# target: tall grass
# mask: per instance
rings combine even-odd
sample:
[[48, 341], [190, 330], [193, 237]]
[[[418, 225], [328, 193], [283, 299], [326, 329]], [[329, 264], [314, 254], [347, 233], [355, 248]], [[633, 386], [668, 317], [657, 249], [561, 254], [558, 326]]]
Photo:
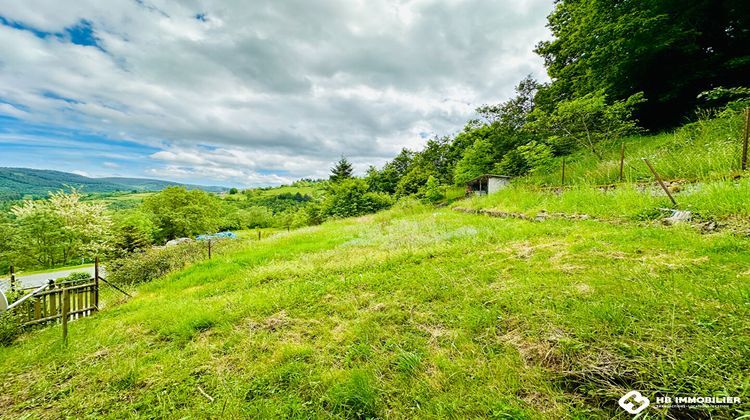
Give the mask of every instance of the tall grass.
[[[671, 133], [633, 136], [600, 145], [604, 159], [599, 159], [588, 150], [581, 150], [566, 158], [566, 185], [606, 185], [619, 182], [619, 164], [621, 143], [625, 144], [624, 182], [652, 181], [653, 177], [641, 158], [649, 158], [661, 176], [666, 179], [684, 179], [693, 181], [722, 179], [730, 177], [740, 169], [741, 134], [743, 122], [742, 116], [737, 112], [727, 111], [720, 116], [691, 123]], [[519, 180], [522, 184], [557, 186], [561, 183], [561, 158], [557, 158], [547, 171], [542, 171]]]
[[[541, 211], [584, 214], [597, 217], [617, 219], [648, 219], [667, 214], [659, 210], [674, 207], [659, 187], [642, 187], [632, 184], [624, 184], [612, 189], [603, 189], [586, 185], [579, 185], [560, 191], [543, 190], [520, 184], [516, 184], [491, 195], [472, 198], [458, 204], [459, 207], [467, 207], [475, 209], [494, 209], [509, 212], [524, 213], [532, 217]], [[693, 185], [673, 194], [678, 204], [676, 208], [692, 211], [702, 218], [709, 219], [747, 218], [750, 214], [750, 177], [737, 180], [720, 180]]]

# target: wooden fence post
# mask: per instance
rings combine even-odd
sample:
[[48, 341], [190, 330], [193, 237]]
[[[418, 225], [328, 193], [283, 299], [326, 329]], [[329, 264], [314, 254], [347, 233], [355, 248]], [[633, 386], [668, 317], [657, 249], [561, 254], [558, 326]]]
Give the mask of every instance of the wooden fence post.
[[741, 167], [743, 171], [747, 169], [748, 145], [748, 138], [750, 134], [750, 107], [745, 109], [744, 127], [743, 142], [742, 150]]
[[212, 246], [211, 239], [208, 239], [208, 259], [210, 260], [212, 256]]
[[15, 275], [14, 266], [12, 263], [10, 266], [10, 288], [11, 292], [15, 291]]
[[261, 238], [261, 231], [262, 230], [258, 229], [258, 239], [260, 242]]
[[69, 293], [68, 288], [63, 288], [62, 295], [62, 326], [63, 342], [66, 346], [68, 342], [68, 315], [70, 306], [69, 297]]
[[99, 258], [97, 255], [95, 258], [95, 262], [94, 283], [95, 283], [94, 290], [94, 305], [97, 309], [98, 311], [99, 303]]
[[623, 141], [621, 144], [620, 156], [619, 177], [620, 182], [623, 182], [624, 176], [624, 166], [625, 148], [625, 144]]
[[643, 158], [643, 160], [646, 164], [656, 179], [659, 184], [665, 192], [673, 204], [676, 206], [677, 204], [675, 200], [662, 180], [649, 161], [645, 158]]
[[565, 157], [563, 157], [562, 160], [562, 169], [561, 182], [561, 186], [564, 186], [565, 184]]

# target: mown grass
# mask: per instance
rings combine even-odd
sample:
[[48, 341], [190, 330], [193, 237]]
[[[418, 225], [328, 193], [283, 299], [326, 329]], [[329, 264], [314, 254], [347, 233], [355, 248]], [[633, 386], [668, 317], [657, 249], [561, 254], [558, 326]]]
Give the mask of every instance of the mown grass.
[[31, 333], [9, 348], [0, 349], [0, 405], [5, 416], [58, 417], [250, 417], [589, 418], [625, 417], [616, 400], [627, 391], [740, 396], [744, 405], [665, 413], [650, 407], [649, 415], [709, 415], [731, 417], [748, 413], [750, 393], [750, 307], [750, 240], [725, 232], [703, 236], [688, 228], [605, 224], [592, 221], [550, 221], [543, 223], [498, 219], [402, 205], [388, 212], [280, 234], [138, 288], [135, 298], [123, 303], [112, 301], [104, 312], [70, 324], [70, 344], [61, 346], [59, 326]]

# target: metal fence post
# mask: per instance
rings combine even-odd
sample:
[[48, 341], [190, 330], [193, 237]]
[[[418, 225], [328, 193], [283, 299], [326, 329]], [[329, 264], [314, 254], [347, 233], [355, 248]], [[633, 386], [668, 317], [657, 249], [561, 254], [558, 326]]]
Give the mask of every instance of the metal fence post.
[[14, 292], [15, 290], [15, 273], [14, 266], [12, 263], [10, 266], [10, 288], [11, 292]]

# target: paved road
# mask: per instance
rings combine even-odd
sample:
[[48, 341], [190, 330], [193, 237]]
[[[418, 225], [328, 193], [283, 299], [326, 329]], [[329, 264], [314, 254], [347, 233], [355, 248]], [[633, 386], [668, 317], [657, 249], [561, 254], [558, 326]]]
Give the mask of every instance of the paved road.
[[[75, 269], [71, 269], [28, 275], [21, 275], [16, 277], [17, 285], [23, 288], [31, 288], [40, 286], [47, 283], [49, 279], [56, 279], [65, 277], [75, 272], [85, 272], [91, 274], [93, 277], [94, 271], [94, 266], [89, 267], [84, 267]], [[0, 290], [8, 290], [10, 286], [9, 278], [3, 278], [0, 282]], [[103, 272], [99, 275], [103, 276]]]

